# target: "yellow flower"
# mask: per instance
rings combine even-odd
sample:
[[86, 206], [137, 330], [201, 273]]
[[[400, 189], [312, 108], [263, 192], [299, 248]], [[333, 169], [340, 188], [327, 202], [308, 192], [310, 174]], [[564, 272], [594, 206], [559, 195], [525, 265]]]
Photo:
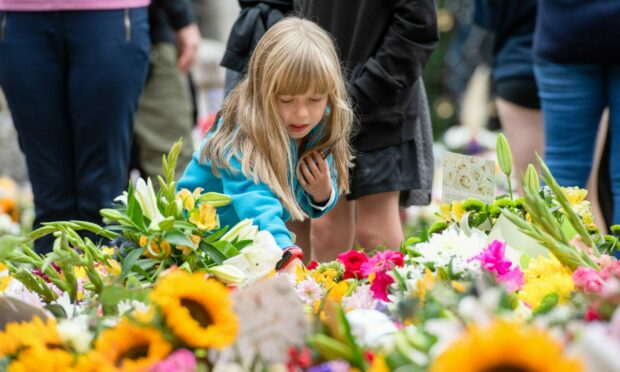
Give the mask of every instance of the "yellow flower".
[[83, 371], [146, 371], [154, 364], [166, 358], [173, 348], [160, 331], [154, 328], [141, 326], [125, 318], [120, 321], [116, 327], [103, 331], [96, 341], [94, 350], [78, 361], [78, 370]]
[[455, 202], [447, 203], [440, 204], [439, 207], [440, 211], [438, 213], [441, 219], [448, 223], [452, 221], [460, 222], [462, 218], [464, 211], [462, 206], [462, 202], [456, 201]]
[[166, 239], [162, 240], [158, 237], [151, 240], [149, 246], [144, 252], [144, 256], [155, 259], [165, 259], [171, 255], [171, 248], [170, 244]]
[[198, 209], [194, 209], [190, 211], [189, 221], [198, 227], [199, 230], [209, 231], [218, 227], [219, 227], [219, 223], [217, 214], [216, 209], [213, 205], [202, 203]]
[[196, 200], [204, 189], [200, 188], [196, 188], [192, 194], [188, 189], [184, 188], [177, 194], [177, 198], [182, 202], [183, 206], [186, 210], [190, 210], [194, 209]]
[[11, 276], [8, 274], [8, 270], [6, 273], [2, 273], [8, 268], [4, 264], [0, 263], [0, 293], [4, 291], [7, 287], [11, 280]]
[[425, 299], [426, 292], [427, 290], [431, 290], [435, 282], [435, 277], [431, 271], [430, 269], [426, 268], [425, 271], [424, 277], [418, 280], [417, 284], [418, 296], [421, 300]]
[[143, 235], [139, 237], [139, 246], [142, 247], [146, 247], [146, 246], [148, 242], [148, 237]]
[[296, 283], [299, 283], [307, 278], [308, 274], [308, 271], [304, 265], [298, 265], [296, 268]]
[[455, 221], [460, 222], [464, 213], [464, 210], [462, 206], [462, 202], [453, 202], [451, 203], [452, 207], [452, 215]]
[[530, 305], [532, 309], [536, 309], [546, 295], [554, 293], [558, 295], [561, 303], [566, 302], [574, 289], [571, 270], [564, 266], [554, 257], [546, 257], [540, 256], [532, 259], [524, 273], [525, 284], [519, 293], [519, 298], [523, 301]]
[[430, 369], [431, 372], [455, 372], [517, 371], [530, 372], [578, 372], [584, 369], [577, 360], [564, 357], [561, 345], [545, 332], [529, 326], [498, 321], [487, 327], [481, 328], [473, 327], [464, 335], [445, 350], [433, 363]]
[[13, 361], [8, 367], [7, 372], [28, 372], [32, 371], [43, 372], [73, 371], [74, 357], [69, 353], [61, 349], [50, 349], [43, 347], [31, 347], [21, 352], [16, 360]]
[[331, 288], [327, 297], [327, 300], [340, 302], [349, 289], [349, 285], [346, 281], [342, 281], [337, 284]]
[[322, 271], [317, 271], [312, 274], [313, 279], [318, 283], [323, 285], [327, 289], [325, 290], [330, 290], [336, 283], [334, 279], [338, 277], [338, 272], [332, 268], [328, 268]]
[[176, 271], [163, 278], [156, 286], [151, 295], [152, 300], [163, 312], [167, 324], [174, 334], [186, 344], [192, 347], [221, 349], [230, 345], [235, 341], [238, 330], [238, 320], [234, 312], [227, 288], [215, 280], [205, 280], [203, 274], [189, 274], [183, 271]]
[[37, 347], [48, 348], [58, 348], [62, 347], [62, 341], [56, 329], [56, 323], [52, 318], [44, 322], [41, 318], [35, 316], [30, 322], [12, 323], [8, 323], [4, 331], [0, 333], [0, 357], [13, 354], [21, 348]]
[[589, 201], [585, 200], [587, 195], [587, 190], [576, 187], [563, 187], [561, 188], [569, 203], [571, 207], [577, 214], [581, 215], [586, 212], [590, 210], [590, 205]]
[[17, 186], [15, 182], [11, 179], [6, 177], [0, 177], [0, 213], [5, 214], [11, 216], [12, 220], [16, 222], [19, 220], [19, 210], [17, 206]]
[[384, 357], [381, 355], [377, 355], [373, 360], [371, 365], [367, 372], [389, 372], [390, 370], [386, 362]]

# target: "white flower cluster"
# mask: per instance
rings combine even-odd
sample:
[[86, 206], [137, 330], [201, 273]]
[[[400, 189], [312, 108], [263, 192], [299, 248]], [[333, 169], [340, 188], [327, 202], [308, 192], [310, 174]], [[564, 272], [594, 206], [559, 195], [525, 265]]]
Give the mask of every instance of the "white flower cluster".
[[455, 225], [454, 225], [440, 233], [432, 235], [428, 242], [419, 243], [412, 248], [421, 255], [413, 260], [428, 267], [439, 268], [446, 268], [450, 267], [453, 274], [470, 274], [481, 273], [480, 264], [478, 260], [469, 261], [469, 259], [477, 255], [488, 246], [487, 237], [482, 231], [473, 228], [469, 236]]

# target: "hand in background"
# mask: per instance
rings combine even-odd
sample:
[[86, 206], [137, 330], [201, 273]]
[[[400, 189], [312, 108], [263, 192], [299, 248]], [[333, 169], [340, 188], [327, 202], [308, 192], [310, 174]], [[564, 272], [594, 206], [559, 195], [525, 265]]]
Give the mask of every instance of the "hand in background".
[[196, 60], [197, 52], [201, 39], [200, 31], [195, 23], [192, 23], [176, 31], [178, 54], [177, 65], [178, 69], [184, 73], [188, 73], [193, 66]]

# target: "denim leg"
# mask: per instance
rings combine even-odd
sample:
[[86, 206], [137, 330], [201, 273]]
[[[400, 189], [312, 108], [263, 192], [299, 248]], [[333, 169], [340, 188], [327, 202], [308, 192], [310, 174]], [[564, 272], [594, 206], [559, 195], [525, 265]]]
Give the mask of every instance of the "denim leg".
[[600, 119], [606, 103], [605, 72], [595, 66], [583, 65], [564, 65], [546, 63], [535, 65], [535, 71], [542, 107], [545, 131], [545, 160], [554, 176], [560, 185], [585, 187], [592, 165], [595, 141]]
[[[20, 147], [25, 154], [29, 176], [33, 189], [36, 215], [34, 223], [36, 229], [43, 222], [78, 219], [73, 166], [74, 159], [72, 149], [74, 143], [70, 128], [67, 97], [67, 82], [68, 62], [61, 33], [61, 24], [58, 12], [6, 12], [4, 35], [0, 41], [0, 85], [6, 95], [18, 135]], [[38, 240], [35, 244], [37, 250], [42, 252], [51, 250], [51, 238]]]
[[620, 224], [620, 68], [616, 67], [611, 67], [609, 71], [609, 86], [608, 90], [609, 94], [610, 128], [609, 134], [611, 137], [609, 166], [611, 186], [613, 197], [613, 217], [612, 224]]
[[100, 209], [109, 207], [113, 199], [127, 187], [127, 172], [133, 127], [133, 119], [139, 97], [144, 85], [148, 63], [149, 43], [148, 14], [146, 8], [126, 10], [66, 12], [63, 16], [71, 66], [68, 76], [68, 93], [73, 135], [75, 139], [72, 149], [76, 160], [75, 172], [79, 214], [81, 219], [101, 223]]

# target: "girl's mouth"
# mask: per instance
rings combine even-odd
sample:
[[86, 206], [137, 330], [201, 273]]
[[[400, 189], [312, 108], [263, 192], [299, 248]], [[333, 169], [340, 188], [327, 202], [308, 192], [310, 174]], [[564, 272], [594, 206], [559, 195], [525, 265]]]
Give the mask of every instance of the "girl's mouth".
[[300, 125], [294, 124], [290, 124], [289, 127], [292, 132], [296, 133], [303, 132], [308, 126], [309, 125], [303, 124], [298, 124]]

